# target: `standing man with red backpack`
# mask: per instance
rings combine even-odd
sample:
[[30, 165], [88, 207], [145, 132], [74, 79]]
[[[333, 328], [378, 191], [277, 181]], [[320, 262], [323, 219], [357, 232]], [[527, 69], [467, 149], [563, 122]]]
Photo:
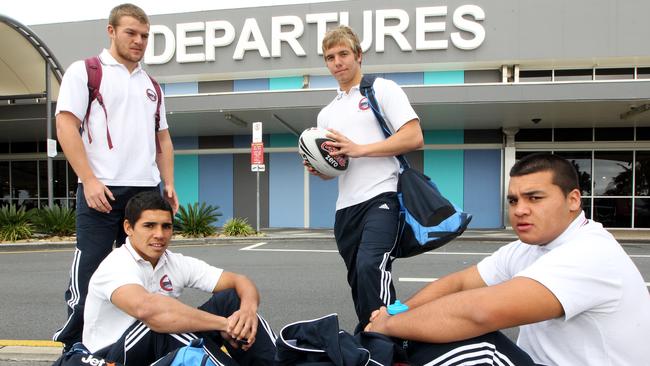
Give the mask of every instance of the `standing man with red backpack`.
[[77, 194], [77, 243], [70, 274], [70, 285], [65, 294], [69, 316], [62, 328], [55, 333], [52, 339], [65, 343], [65, 350], [81, 340], [84, 309], [89, 280], [99, 264], [113, 250], [113, 245], [122, 246], [126, 236], [122, 228], [126, 203], [134, 195], [143, 191], [158, 191], [162, 180], [162, 194], [176, 212], [178, 205], [173, 174], [173, 147], [166, 120], [162, 93], [158, 84], [142, 68], [141, 61], [149, 38], [149, 21], [145, 12], [133, 4], [122, 4], [111, 10], [107, 30], [111, 43], [99, 56], [75, 62], [68, 69], [63, 78], [58, 99], [56, 114], [57, 136], [68, 161], [79, 178]]

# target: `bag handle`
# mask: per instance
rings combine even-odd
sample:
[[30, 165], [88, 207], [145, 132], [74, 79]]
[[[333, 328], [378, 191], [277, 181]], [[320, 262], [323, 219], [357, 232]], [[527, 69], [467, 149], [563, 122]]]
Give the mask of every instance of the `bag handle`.
[[[380, 112], [380, 108], [377, 100], [375, 94], [373, 86], [376, 77], [371, 75], [363, 75], [360, 85], [360, 90], [361, 94], [367, 98], [372, 111], [376, 118], [387, 140], [392, 134], [388, 127], [386, 122]], [[397, 155], [396, 157], [400, 164], [402, 170], [409, 168], [410, 166], [405, 156], [403, 155]]]

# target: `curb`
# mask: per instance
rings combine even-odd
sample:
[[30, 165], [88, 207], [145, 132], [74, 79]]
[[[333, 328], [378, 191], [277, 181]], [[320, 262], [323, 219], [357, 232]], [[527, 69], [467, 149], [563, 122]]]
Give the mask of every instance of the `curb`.
[[[171, 239], [171, 246], [214, 245], [229, 245], [235, 243], [243, 245], [254, 244], [261, 242], [278, 241], [323, 240], [334, 240], [334, 234], [313, 233], [297, 231], [295, 233], [286, 235], [255, 236], [253, 237], [219, 237], [183, 239]], [[0, 243], [0, 252], [14, 252], [44, 250], [66, 250], [74, 248], [77, 242], [72, 241], [64, 241], [62, 242], [38, 242], [16, 243]], [[501, 242], [505, 244], [517, 239], [516, 235], [512, 232], [508, 231], [496, 232], [487, 232], [474, 231], [467, 232], [454, 240], [457, 241], [492, 242]], [[637, 234], [633, 232], [622, 231], [612, 233], [620, 244], [629, 244], [650, 245], [650, 234], [646, 233]]]

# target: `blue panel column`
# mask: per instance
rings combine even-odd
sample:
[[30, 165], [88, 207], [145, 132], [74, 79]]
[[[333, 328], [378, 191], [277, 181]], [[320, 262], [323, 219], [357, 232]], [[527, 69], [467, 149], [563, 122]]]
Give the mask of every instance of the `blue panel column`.
[[[464, 177], [463, 150], [426, 150], [424, 153], [424, 173], [430, 177], [436, 184], [443, 195], [460, 208], [464, 208], [463, 185]], [[425, 144], [462, 144], [464, 141], [464, 134], [462, 130], [437, 130], [433, 131], [424, 131]]]
[[[174, 155], [174, 174], [175, 186], [178, 196], [180, 205], [192, 204], [199, 201], [199, 167], [197, 155]], [[175, 150], [190, 149], [194, 149], [198, 148], [198, 141], [197, 137], [182, 137], [173, 139]]]
[[222, 154], [220, 155], [203, 155], [199, 156], [199, 197], [200, 201], [213, 206], [219, 206], [218, 211], [223, 214], [216, 223], [217, 226], [222, 226], [226, 221], [234, 216], [233, 201], [233, 156], [229, 154]]
[[501, 168], [501, 150], [467, 150], [464, 154], [465, 163], [464, 198], [464, 210], [474, 216], [470, 224], [469, 228], [502, 228], [503, 226], [500, 203], [501, 191], [500, 192]]

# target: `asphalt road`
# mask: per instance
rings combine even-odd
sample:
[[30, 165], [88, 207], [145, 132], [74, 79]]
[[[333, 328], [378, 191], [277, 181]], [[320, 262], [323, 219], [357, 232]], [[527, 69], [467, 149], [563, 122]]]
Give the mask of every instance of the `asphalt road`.
[[[344, 265], [337, 252], [333, 240], [314, 240], [306, 239], [302, 241], [270, 241], [265, 244], [250, 245], [235, 242], [219, 245], [172, 246], [172, 250], [203, 259], [213, 265], [249, 276], [258, 285], [262, 300], [260, 311], [277, 332], [285, 325], [295, 321], [314, 318], [338, 312], [341, 329], [352, 331], [356, 322], [353, 307], [345, 277]], [[73, 250], [23, 252], [0, 252], [0, 339], [33, 340], [47, 340], [65, 319], [63, 292], [67, 285], [69, 267]], [[503, 244], [491, 242], [474, 243], [458, 241], [450, 244], [434, 252], [407, 259], [401, 259], [394, 262], [393, 277], [399, 298], [406, 298], [431, 279], [476, 263]], [[650, 245], [625, 244], [625, 248], [641, 271], [646, 282], [650, 282]], [[208, 295], [195, 291], [186, 291], [182, 298], [186, 303], [198, 305], [207, 299]], [[508, 331], [509, 336], [514, 336], [514, 331]]]

